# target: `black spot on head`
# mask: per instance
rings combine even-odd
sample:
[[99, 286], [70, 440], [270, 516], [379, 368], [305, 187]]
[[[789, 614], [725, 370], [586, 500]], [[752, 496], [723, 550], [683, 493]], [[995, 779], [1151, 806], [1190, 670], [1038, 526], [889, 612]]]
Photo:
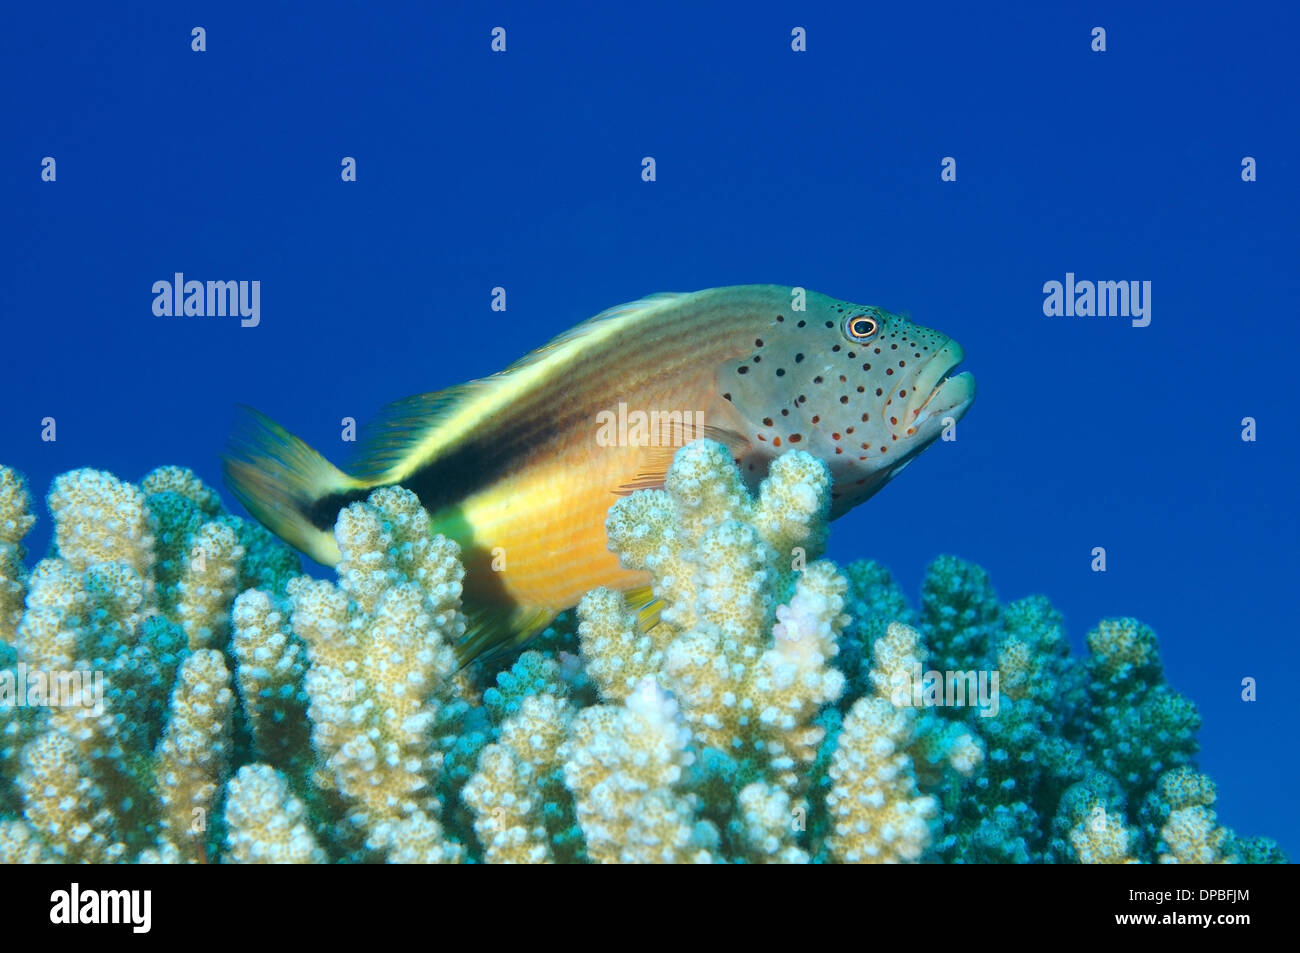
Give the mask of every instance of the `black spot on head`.
[[784, 321], [784, 319], [783, 315], [777, 315], [777, 320], [779, 323]]
[[800, 353], [795, 354], [795, 363], [801, 363], [804, 359], [804, 354]]
[[764, 425], [769, 427], [773, 426], [773, 420], [769, 417], [765, 417], [762, 421]]
[[838, 352], [841, 350], [841, 346], [837, 344], [832, 347], [832, 351], [834, 352]]
[[748, 373], [748, 366], [742, 365], [737, 368], [737, 373], [742, 375]]
[[755, 346], [760, 348], [764, 345], [762, 339], [756, 339], [755, 342]]
[[870, 363], [864, 363], [862, 366], [863, 371], [869, 372], [871, 369]]
[[761, 356], [755, 355], [752, 359], [755, 364], [760, 363], [761, 363]]
[[849, 397], [846, 395], [842, 395], [840, 398], [840, 404], [847, 404], [849, 401]]
[[782, 416], [788, 416], [789, 414], [789, 410], [785, 408], [784, 407], [781, 411]]
[[830, 321], [826, 321], [825, 323], [825, 327], [827, 328], [831, 328], [834, 326], [834, 322]]
[[823, 378], [819, 375], [814, 377], [814, 383], [819, 384], [823, 383]]
[[776, 377], [783, 377], [785, 374], [785, 370], [782, 368], [778, 368], [776, 372]]
[[806, 326], [806, 321], [804, 320], [800, 320], [797, 324], [797, 328], [802, 328]]
[[732, 401], [732, 397], [730, 393], [724, 393], [723, 398], [728, 401]]

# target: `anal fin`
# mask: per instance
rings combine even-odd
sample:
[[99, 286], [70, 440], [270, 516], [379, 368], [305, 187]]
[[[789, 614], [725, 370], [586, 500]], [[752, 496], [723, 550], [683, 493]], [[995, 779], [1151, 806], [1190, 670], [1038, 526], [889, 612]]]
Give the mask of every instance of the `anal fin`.
[[532, 609], [518, 606], [464, 603], [461, 610], [467, 619], [466, 633], [454, 647], [460, 668], [478, 659], [497, 655], [521, 647], [546, 628], [558, 613], [544, 609]]

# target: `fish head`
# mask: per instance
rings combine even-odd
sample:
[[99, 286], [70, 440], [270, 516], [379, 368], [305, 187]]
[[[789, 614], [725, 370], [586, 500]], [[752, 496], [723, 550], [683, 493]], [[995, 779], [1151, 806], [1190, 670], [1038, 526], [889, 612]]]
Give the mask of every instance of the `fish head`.
[[965, 354], [955, 339], [878, 307], [859, 305], [808, 292], [805, 312], [784, 310], [761, 321], [747, 354], [719, 368], [718, 389], [733, 409], [752, 450], [741, 466], [751, 484], [762, 477], [773, 458], [791, 450], [804, 450], [825, 461], [833, 478], [832, 517], [839, 516], [874, 494], [967, 412], [975, 397], [974, 377], [968, 372], [954, 373]]

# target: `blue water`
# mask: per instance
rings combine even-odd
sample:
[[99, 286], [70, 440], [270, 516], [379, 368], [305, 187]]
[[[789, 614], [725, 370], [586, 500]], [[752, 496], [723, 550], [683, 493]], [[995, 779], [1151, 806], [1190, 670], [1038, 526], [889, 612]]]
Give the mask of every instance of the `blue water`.
[[[980, 392], [954, 443], [937, 445], [881, 494], [836, 525], [831, 555], [884, 561], [916, 598], [926, 562], [947, 551], [987, 566], [1003, 600], [1043, 591], [1065, 612], [1074, 644], [1103, 616], [1136, 615], [1159, 632], [1169, 681], [1203, 711], [1201, 766], [1218, 781], [1220, 821], [1300, 854], [1295, 730], [1298, 441], [1295, 384], [1298, 236], [1296, 10], [1265, 4], [1222, 13], [1186, 3], [1140, 12], [1125, 4], [970, 6], [747, 4], [735, 8], [629, 4], [612, 13], [534, 3], [381, 5], [316, 2], [293, 14], [263, 3], [25, 4], [10, 10], [0, 46], [5, 93], [0, 164], [6, 251], [0, 258], [0, 460], [25, 472], [40, 493], [56, 473], [89, 464], [134, 480], [159, 463], [188, 464], [213, 485], [235, 402], [254, 404], [337, 460], [342, 417], [364, 419], [387, 401], [493, 372], [589, 314], [648, 293], [752, 282], [788, 283], [905, 312], [961, 341]], [[151, 285], [173, 276], [261, 281], [261, 320], [154, 317]], [[1078, 279], [1152, 281], [1151, 322], [1043, 316], [1044, 282]], [[490, 52], [491, 28], [507, 28], [507, 53]], [[806, 27], [808, 52], [791, 52], [791, 27]], [[489, 310], [492, 287], [507, 288], [508, 311]], [[340, 181], [341, 157], [357, 159], [357, 182]], [[1242, 182], [1242, 157], [1256, 157], [1259, 181]], [[1107, 52], [1090, 50], [1092, 27], [1107, 28]], [[957, 159], [957, 182], [940, 181], [942, 157]], [[657, 159], [657, 182], [641, 181], [641, 157]], [[57, 419], [57, 442], [41, 442], [41, 418]], [[1093, 547], [1106, 547], [1108, 571], [1091, 572]], [[1239, 699], [1245, 676], [1258, 679], [1258, 701]], [[1244, 416], [1258, 419], [1258, 441], [1241, 441]], [[41, 182], [42, 157], [57, 159], [57, 181]], [[190, 50], [193, 26], [206, 28], [207, 52]], [[30, 542], [41, 553], [49, 532], [44, 519]]]

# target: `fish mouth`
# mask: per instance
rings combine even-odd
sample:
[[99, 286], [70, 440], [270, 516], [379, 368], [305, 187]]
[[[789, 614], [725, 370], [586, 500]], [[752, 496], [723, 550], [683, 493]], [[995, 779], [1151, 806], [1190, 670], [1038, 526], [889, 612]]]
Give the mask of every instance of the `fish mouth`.
[[973, 402], [975, 395], [975, 383], [973, 375], [967, 371], [954, 375], [955, 368], [964, 360], [964, 351], [955, 341], [949, 340], [922, 368], [912, 383], [914, 397], [906, 412], [906, 419], [910, 428], [918, 428], [922, 422], [935, 418], [952, 417], [959, 420]]

